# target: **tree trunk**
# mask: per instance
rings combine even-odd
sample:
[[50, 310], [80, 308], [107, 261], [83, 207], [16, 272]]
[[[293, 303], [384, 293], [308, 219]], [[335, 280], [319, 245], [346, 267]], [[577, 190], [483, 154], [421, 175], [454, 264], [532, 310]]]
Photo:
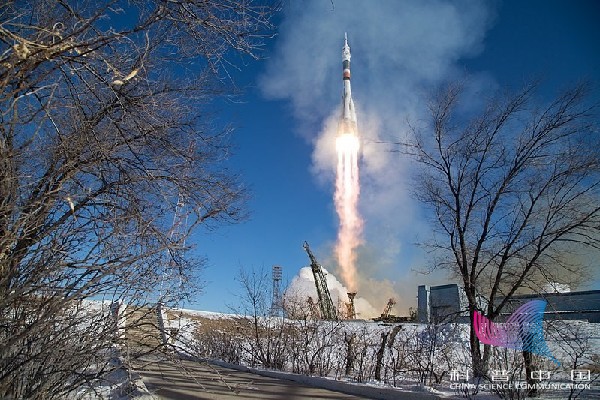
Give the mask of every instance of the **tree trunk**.
[[350, 375], [354, 367], [355, 356], [354, 351], [354, 343], [355, 335], [353, 332], [351, 335], [345, 334], [345, 341], [347, 346], [347, 350], [345, 370], [345, 375]]
[[[533, 379], [532, 372], [534, 371], [533, 358], [533, 354], [525, 349], [522, 352], [523, 357], [525, 366], [526, 379], [527, 385], [527, 397], [536, 397], [538, 393], [535, 385], [536, 381]], [[521, 324], [519, 332], [523, 343], [523, 347], [525, 347], [527, 343], [532, 343], [532, 332]]]
[[532, 377], [532, 372], [534, 371], [533, 358], [533, 353], [526, 351], [522, 352], [525, 365], [526, 374], [527, 390], [527, 397], [537, 397], [537, 390], [535, 386], [536, 382]]
[[385, 353], [385, 347], [389, 333], [390, 332], [385, 332], [387, 333], [381, 333], [381, 339], [382, 339], [380, 347], [377, 353], [376, 365], [375, 372], [375, 379], [381, 381], [381, 369], [383, 361], [384, 351]]
[[487, 360], [490, 357], [482, 357], [480, 346], [480, 343], [477, 337], [475, 332], [474, 321], [474, 317], [473, 313], [476, 308], [472, 305], [469, 306], [470, 330], [470, 343], [472, 364], [473, 376], [476, 377], [482, 377], [486, 376], [487, 372]]

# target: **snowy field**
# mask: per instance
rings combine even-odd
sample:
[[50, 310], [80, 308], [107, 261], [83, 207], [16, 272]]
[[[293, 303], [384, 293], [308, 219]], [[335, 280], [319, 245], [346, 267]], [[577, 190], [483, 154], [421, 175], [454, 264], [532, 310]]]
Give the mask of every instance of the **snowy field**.
[[[467, 324], [384, 324], [367, 321], [338, 321], [290, 320], [279, 318], [257, 318], [256, 323], [252, 318], [196, 311], [181, 310], [182, 319], [188, 327], [181, 342], [191, 344], [189, 351], [204, 357], [263, 370], [289, 372], [364, 385], [373, 385], [411, 391], [426, 391], [446, 397], [489, 398], [524, 398], [526, 389], [525, 372], [521, 353], [504, 349], [495, 349], [490, 363], [492, 377], [487, 381], [475, 381], [470, 373], [469, 330]], [[600, 324], [593, 324], [582, 321], [551, 321], [545, 323], [545, 334], [548, 345], [554, 356], [561, 362], [560, 366], [547, 359], [538, 356], [535, 360], [538, 394], [541, 399], [600, 398]], [[589, 380], [581, 374], [589, 370]], [[572, 380], [572, 369], [578, 375]]]
[[[411, 323], [385, 324], [368, 321], [338, 321], [292, 320], [281, 318], [253, 318], [246, 316], [189, 310], [171, 309], [163, 312], [164, 325], [169, 337], [169, 343], [182, 354], [206, 359], [223, 364], [321, 387], [325, 385], [339, 385], [347, 393], [364, 395], [363, 387], [386, 389], [391, 395], [380, 394], [378, 398], [394, 398], [400, 392], [435, 394], [441, 398], [512, 399], [525, 398], [525, 373], [521, 353], [504, 349], [495, 349], [490, 364], [490, 379], [477, 381], [470, 374], [469, 331], [467, 324], [449, 324], [431, 325]], [[573, 398], [586, 399], [600, 398], [600, 325], [579, 321], [553, 321], [545, 323], [546, 340], [554, 356], [561, 362], [560, 366], [545, 358], [536, 357], [535, 362], [537, 376], [538, 398], [552, 400]], [[72, 398], [99, 399], [152, 399], [139, 376], [132, 371], [117, 367], [105, 383], [85, 392], [76, 393]], [[572, 381], [571, 370], [580, 371], [576, 381]], [[589, 380], [581, 374], [589, 370]], [[114, 362], [119, 364], [119, 357], [115, 357]]]

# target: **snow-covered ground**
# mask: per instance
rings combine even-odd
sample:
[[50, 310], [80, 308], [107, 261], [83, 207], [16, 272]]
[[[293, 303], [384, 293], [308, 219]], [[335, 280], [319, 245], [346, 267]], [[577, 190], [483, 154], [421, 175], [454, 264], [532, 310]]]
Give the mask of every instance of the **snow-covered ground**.
[[[525, 384], [521, 353], [497, 348], [491, 362], [493, 373], [508, 375], [508, 380], [486, 381], [476, 382], [469, 373], [470, 360], [468, 340], [470, 327], [464, 324], [429, 325], [412, 323], [398, 324], [383, 324], [370, 321], [299, 321], [280, 318], [259, 318], [259, 339], [255, 338], [253, 320], [245, 316], [192, 310], [170, 309], [163, 312], [165, 330], [169, 333], [169, 342], [182, 354], [229, 362], [254, 372], [322, 387], [341, 385], [346, 393], [366, 396], [365, 388], [378, 388], [378, 398], [391, 398], [400, 391], [433, 395], [443, 398], [499, 399], [499, 393], [507, 398], [523, 398], [523, 391], [514, 388]], [[545, 334], [548, 345], [554, 356], [562, 362], [559, 367], [548, 359], [538, 358], [539, 399], [555, 400], [570, 398], [569, 385], [575, 384], [584, 390], [575, 390], [572, 398], [589, 399], [600, 398], [600, 325], [579, 321], [553, 321], [545, 324]], [[117, 366], [105, 382], [74, 394], [73, 398], [122, 400], [129, 399], [152, 399], [140, 378], [125, 368]], [[590, 372], [590, 380], [571, 381], [571, 369]], [[352, 368], [346, 369], [349, 345], [354, 355]], [[379, 373], [380, 379], [374, 379], [378, 354], [382, 359]], [[120, 359], [115, 356], [114, 363], [121, 363]], [[265, 357], [265, 351], [269, 352], [271, 358]]]
[[[259, 341], [249, 335], [242, 317], [224, 315], [222, 321], [229, 320], [238, 324], [234, 330], [227, 329], [227, 324], [214, 325], [220, 318], [213, 313], [194, 312], [194, 322], [200, 327], [206, 324], [207, 330], [199, 329], [195, 342], [200, 350], [207, 349], [206, 356], [232, 361], [231, 349], [236, 347], [234, 363], [272, 371], [276, 366], [265, 364], [259, 353], [265, 349], [275, 354], [280, 346], [289, 346], [289, 354], [282, 356], [283, 361], [276, 369], [321, 376], [336, 380], [415, 391], [427, 389], [446, 397], [474, 397], [479, 399], [496, 398], [500, 395], [510, 398], [523, 398], [526, 384], [521, 352], [504, 349], [495, 349], [491, 362], [491, 381], [475, 382], [470, 371], [469, 328], [466, 324], [427, 325], [406, 323], [398, 325], [380, 324], [369, 321], [335, 322], [321, 321], [292, 321], [280, 319], [263, 319]], [[545, 324], [546, 341], [554, 356], [562, 362], [560, 366], [547, 359], [536, 357], [538, 398], [545, 399], [584, 398], [600, 398], [600, 324], [592, 324], [582, 321], [552, 321]], [[356, 356], [354, 368], [348, 375], [344, 372], [349, 339], [355, 337]], [[589, 382], [583, 378], [573, 382], [571, 374], [572, 369], [590, 372]], [[373, 378], [378, 352], [383, 352], [379, 381]], [[298, 361], [298, 356], [317, 361], [314, 370]], [[221, 358], [215, 348], [221, 345], [228, 351]], [[287, 338], [283, 345], [281, 332], [286, 332]], [[387, 342], [382, 346], [383, 335], [387, 337]], [[570, 386], [577, 388], [571, 393]]]
[[127, 369], [123, 363], [121, 358], [117, 357], [110, 361], [114, 363], [115, 369], [106, 376], [104, 381], [100, 382], [93, 386], [81, 388], [70, 395], [68, 400], [127, 400], [133, 399], [142, 400], [156, 400], [155, 396], [150, 393], [139, 375]]

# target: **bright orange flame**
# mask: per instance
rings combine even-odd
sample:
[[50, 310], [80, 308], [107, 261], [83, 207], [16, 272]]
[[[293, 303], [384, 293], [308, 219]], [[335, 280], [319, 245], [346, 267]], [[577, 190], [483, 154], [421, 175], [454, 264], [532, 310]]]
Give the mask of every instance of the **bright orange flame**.
[[345, 133], [336, 138], [336, 148], [338, 157], [335, 200], [336, 209], [339, 219], [339, 224], [338, 238], [336, 246], [336, 253], [341, 272], [341, 277], [349, 291], [353, 292], [357, 290], [356, 263], [355, 249], [361, 242], [362, 222], [358, 210], [358, 201], [360, 189], [359, 184], [358, 154], [359, 146], [359, 140], [355, 134]]

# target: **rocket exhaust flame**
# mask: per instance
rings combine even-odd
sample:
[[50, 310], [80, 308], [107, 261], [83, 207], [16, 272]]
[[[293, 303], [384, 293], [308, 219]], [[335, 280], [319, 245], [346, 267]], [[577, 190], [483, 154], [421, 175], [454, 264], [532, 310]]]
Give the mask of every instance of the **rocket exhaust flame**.
[[336, 209], [339, 219], [339, 227], [336, 248], [336, 255], [341, 271], [341, 277], [350, 291], [357, 290], [356, 258], [355, 249], [361, 242], [362, 221], [358, 212], [358, 202], [360, 189], [359, 184], [358, 153], [359, 147], [358, 136], [346, 133], [336, 138], [336, 147], [338, 159], [337, 168], [335, 201]]
[[344, 84], [342, 116], [339, 134], [336, 139], [336, 150], [338, 159], [336, 177], [335, 205], [339, 220], [338, 236], [335, 250], [343, 281], [349, 290], [354, 293], [357, 289], [356, 248], [361, 244], [362, 220], [358, 211], [358, 202], [360, 190], [359, 181], [359, 167], [358, 163], [359, 141], [356, 129], [356, 116], [351, 95], [350, 76], [350, 49], [348, 45], [346, 36], [342, 53], [343, 65], [343, 80]]

